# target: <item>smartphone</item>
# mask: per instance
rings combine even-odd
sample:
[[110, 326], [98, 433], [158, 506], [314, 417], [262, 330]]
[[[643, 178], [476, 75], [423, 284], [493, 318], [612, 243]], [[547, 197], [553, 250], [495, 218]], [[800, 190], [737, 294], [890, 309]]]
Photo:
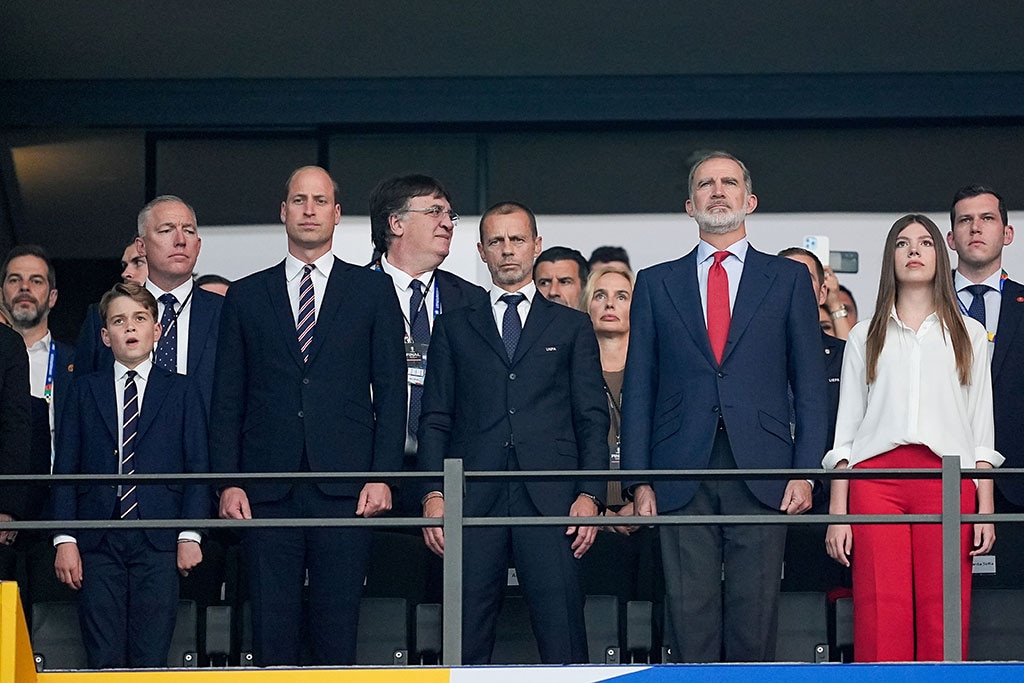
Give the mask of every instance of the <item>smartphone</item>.
[[855, 251], [831, 251], [827, 262], [835, 273], [857, 273], [859, 269], [859, 253]]
[[830, 237], [821, 235], [809, 235], [804, 237], [803, 248], [815, 255], [823, 265], [830, 264]]

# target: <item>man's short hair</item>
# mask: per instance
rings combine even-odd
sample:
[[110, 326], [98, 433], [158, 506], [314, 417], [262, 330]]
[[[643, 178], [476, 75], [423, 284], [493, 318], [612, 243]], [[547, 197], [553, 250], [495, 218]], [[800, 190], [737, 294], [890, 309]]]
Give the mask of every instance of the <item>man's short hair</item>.
[[479, 232], [481, 241], [483, 240], [483, 227], [486, 220], [493, 215], [508, 215], [520, 212], [525, 213], [528, 218], [532, 235], [535, 239], [538, 235], [537, 223], [535, 213], [528, 207], [521, 203], [513, 201], [502, 201], [494, 204], [485, 211], [480, 220]]
[[[824, 268], [819, 258], [812, 252], [803, 248], [794, 246], [781, 250], [777, 255], [781, 257], [803, 256], [808, 257], [812, 260], [819, 285], [824, 284], [825, 280], [825, 273]], [[815, 292], [816, 297], [819, 293]]]
[[193, 222], [198, 227], [195, 209], [189, 204], [176, 195], [159, 195], [148, 202], [139, 212], [137, 222], [138, 237], [145, 237], [145, 229], [146, 223], [154, 207], [159, 204], [164, 203], [173, 202], [182, 204], [188, 209], [192, 216]]
[[217, 274], [206, 274], [195, 278], [195, 285], [201, 287], [205, 285], [215, 284], [229, 286], [233, 284], [231, 280]]
[[25, 256], [33, 256], [42, 260], [47, 265], [47, 277], [50, 290], [56, 289], [56, 275], [54, 266], [48, 254], [41, 246], [33, 244], [14, 245], [8, 252], [0, 270], [0, 282], [5, 281], [8, 275], [9, 264], [13, 259]]
[[586, 260], [578, 250], [562, 246], [554, 246], [542, 251], [534, 263], [534, 278], [536, 278], [536, 269], [538, 264], [545, 262], [552, 262], [568, 260], [576, 262], [578, 269], [578, 274], [581, 287], [585, 284], [589, 275], [590, 268]]
[[956, 204], [961, 200], [985, 194], [989, 194], [993, 196], [997, 199], [999, 213], [1003, 222], [1004, 226], [1008, 224], [1008, 212], [1003, 197], [993, 189], [987, 186], [979, 184], [972, 184], [963, 187], [958, 190], [954, 196], [950, 210], [950, 215], [951, 227], [955, 226], [956, 214]]
[[720, 150], [706, 151], [697, 151], [693, 156], [695, 159], [690, 168], [687, 185], [688, 196], [691, 200], [693, 196], [693, 184], [697, 168], [702, 164], [711, 159], [725, 159], [730, 160], [738, 164], [742, 171], [743, 178], [747, 195], [752, 194], [752, 182], [750, 172], [744, 163], [739, 159], [730, 153], [725, 151]]
[[289, 196], [291, 184], [297, 174], [306, 170], [317, 169], [326, 173], [331, 181], [332, 187], [334, 194], [335, 204], [340, 204], [339, 196], [340, 190], [338, 183], [325, 168], [314, 164], [300, 167], [294, 170], [288, 177], [284, 185], [284, 195], [286, 202]]
[[116, 298], [127, 297], [147, 308], [156, 322], [158, 318], [156, 298], [144, 286], [131, 282], [118, 282], [103, 295], [99, 304], [99, 311], [103, 326], [107, 326], [107, 316], [110, 305]]
[[588, 261], [588, 265], [592, 268], [598, 263], [621, 262], [630, 267], [629, 257], [627, 252], [623, 247], [613, 246], [600, 246], [594, 249]]
[[451, 204], [451, 198], [441, 182], [430, 176], [419, 174], [393, 176], [381, 181], [373, 190], [369, 199], [369, 211], [371, 226], [371, 240], [376, 251], [386, 254], [394, 235], [390, 229], [389, 220], [390, 216], [401, 212], [408, 207], [409, 200], [415, 197], [426, 196], [437, 198], [443, 198]]

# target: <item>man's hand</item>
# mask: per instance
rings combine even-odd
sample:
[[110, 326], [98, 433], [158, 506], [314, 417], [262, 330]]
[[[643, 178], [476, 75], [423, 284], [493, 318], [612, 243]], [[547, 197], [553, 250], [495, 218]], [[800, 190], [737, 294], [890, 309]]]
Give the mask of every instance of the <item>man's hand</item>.
[[81, 589], [83, 577], [81, 557], [76, 543], [66, 542], [58, 545], [56, 549], [56, 556], [54, 564], [55, 572], [58, 580], [74, 590]]
[[180, 574], [187, 577], [191, 569], [192, 569], [202, 562], [203, 556], [201, 545], [194, 541], [186, 540], [177, 542], [177, 567]]
[[[632, 501], [623, 506], [616, 512], [610, 509], [606, 509], [604, 516], [613, 518], [618, 517], [633, 517], [635, 514], [635, 506]], [[603, 527], [604, 529], [613, 533], [628, 535], [638, 530], [640, 526], [634, 525], [612, 525]]]
[[238, 487], [228, 487], [221, 492], [219, 500], [219, 517], [225, 519], [251, 519], [252, 515], [247, 495], [244, 490]]
[[810, 483], [805, 480], [791, 480], [788, 483], [783, 496], [781, 505], [779, 509], [787, 514], [800, 514], [810, 509], [812, 505], [812, 488]]
[[367, 483], [362, 489], [359, 496], [355, 513], [357, 516], [361, 516], [367, 518], [378, 515], [391, 510], [392, 506], [392, 500], [391, 489], [387, 484], [381, 483]]
[[[437, 555], [443, 557], [444, 553], [444, 534], [443, 527], [423, 527], [422, 530], [424, 539], [428, 548]], [[423, 505], [423, 516], [430, 518], [443, 518], [445, 507], [444, 499], [439, 496], [433, 496], [425, 501]]]
[[646, 484], [636, 485], [633, 493], [635, 514], [642, 516], [657, 516], [657, 509], [656, 496], [652, 486]]
[[[10, 545], [14, 543], [17, 535], [17, 531], [7, 530], [0, 529], [0, 545]], [[0, 525], [4, 522], [10, 522], [14, 521], [13, 517], [6, 513], [0, 513]]]
[[[577, 535], [571, 546], [575, 558], [580, 559], [589, 550], [597, 536], [599, 527], [593, 526], [569, 526], [566, 531], [566, 536]], [[569, 517], [589, 517], [596, 516], [599, 510], [593, 499], [588, 496], [580, 494], [569, 509]]]

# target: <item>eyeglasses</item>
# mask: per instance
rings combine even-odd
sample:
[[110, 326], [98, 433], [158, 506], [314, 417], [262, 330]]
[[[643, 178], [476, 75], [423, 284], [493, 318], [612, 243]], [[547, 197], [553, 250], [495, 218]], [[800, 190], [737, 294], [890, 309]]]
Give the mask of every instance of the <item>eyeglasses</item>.
[[451, 209], [445, 209], [439, 205], [435, 205], [427, 208], [420, 209], [406, 208], [399, 213], [413, 212], [420, 213], [432, 218], [437, 219], [446, 214], [452, 222], [453, 226], [457, 226], [459, 222], [459, 215]]

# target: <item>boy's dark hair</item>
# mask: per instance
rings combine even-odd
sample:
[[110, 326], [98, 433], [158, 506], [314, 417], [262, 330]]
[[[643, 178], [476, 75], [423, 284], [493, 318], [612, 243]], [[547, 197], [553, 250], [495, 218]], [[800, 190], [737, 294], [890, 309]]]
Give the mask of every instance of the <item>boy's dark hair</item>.
[[156, 298], [144, 287], [138, 284], [130, 282], [119, 282], [103, 295], [99, 304], [99, 311], [103, 326], [107, 327], [107, 315], [109, 307], [112, 301], [118, 298], [127, 297], [144, 306], [150, 311], [155, 322], [158, 318], [158, 310]]

